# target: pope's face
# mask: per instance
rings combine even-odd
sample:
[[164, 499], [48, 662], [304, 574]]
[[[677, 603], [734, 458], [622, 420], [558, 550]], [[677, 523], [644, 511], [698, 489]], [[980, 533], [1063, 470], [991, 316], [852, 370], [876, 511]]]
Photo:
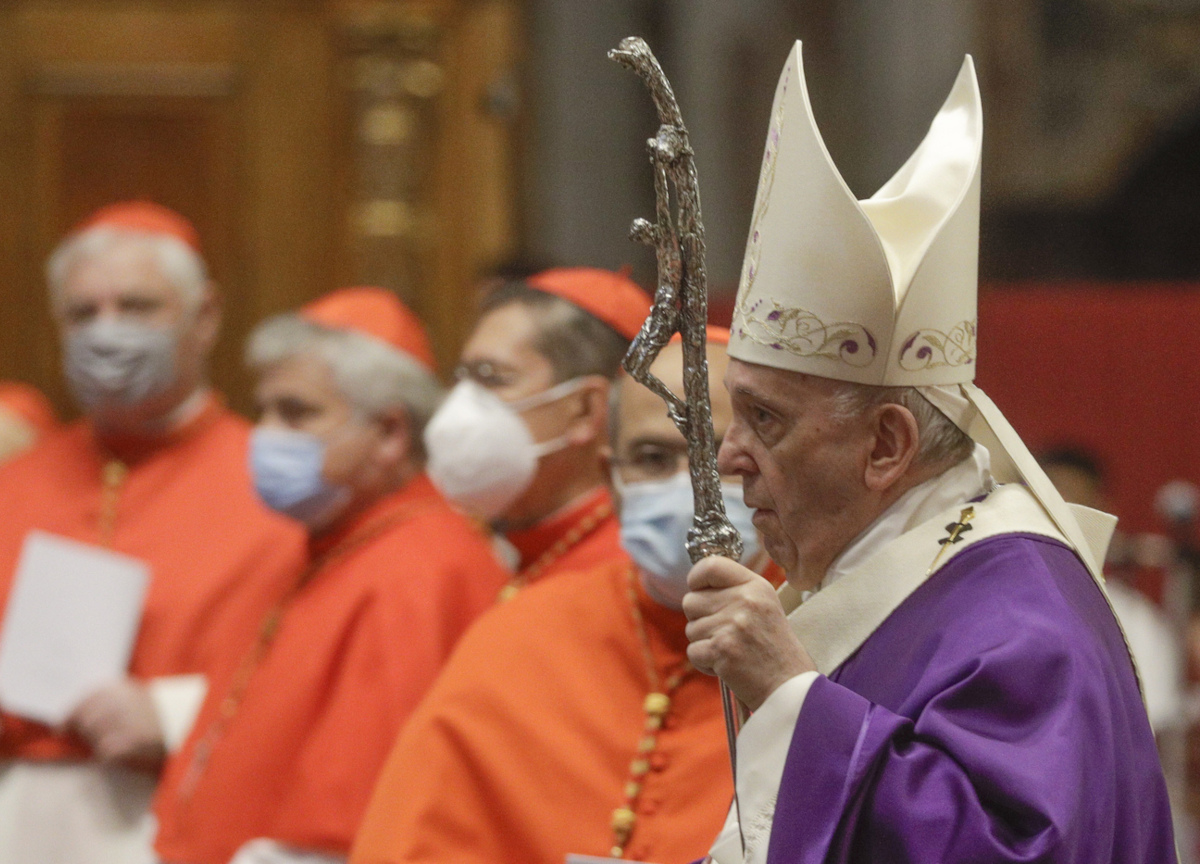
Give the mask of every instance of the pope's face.
[[733, 417], [719, 453], [720, 472], [742, 476], [745, 504], [755, 509], [754, 521], [772, 558], [787, 572], [789, 581], [799, 589], [816, 586], [830, 564], [871, 519], [864, 475], [873, 440], [867, 424], [840, 417], [834, 397], [839, 385], [832, 381], [731, 359], [725, 380], [732, 401]]

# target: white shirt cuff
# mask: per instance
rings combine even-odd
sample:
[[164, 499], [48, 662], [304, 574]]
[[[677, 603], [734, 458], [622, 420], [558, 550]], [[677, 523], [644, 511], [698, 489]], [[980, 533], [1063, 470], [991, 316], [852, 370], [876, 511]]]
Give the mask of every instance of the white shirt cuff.
[[208, 685], [206, 677], [200, 674], [165, 676], [148, 679], [147, 688], [156, 712], [166, 748], [169, 753], [177, 751], [188, 737], [207, 693]]
[[237, 852], [229, 864], [345, 864], [346, 860], [344, 856], [293, 848], [269, 839], [262, 838], [246, 842]]
[[[737, 789], [742, 829], [739, 835], [736, 807], [731, 809], [725, 825], [709, 853], [715, 864], [765, 863], [777, 796], [793, 733], [808, 692], [819, 673], [811, 671], [793, 677], [775, 690], [742, 727], [737, 742]], [[745, 855], [742, 849], [742, 836], [745, 840]]]

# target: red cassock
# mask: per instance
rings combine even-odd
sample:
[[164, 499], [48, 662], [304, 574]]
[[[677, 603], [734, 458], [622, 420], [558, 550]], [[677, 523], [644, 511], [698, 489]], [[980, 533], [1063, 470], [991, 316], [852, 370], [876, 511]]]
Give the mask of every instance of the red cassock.
[[[568, 853], [607, 857], [620, 840], [626, 859], [674, 864], [703, 856], [722, 825], [733, 791], [717, 680], [686, 667], [686, 621], [682, 613], [658, 605], [643, 592], [627, 559], [547, 580], [485, 615], [465, 636], [433, 689], [404, 729], [384, 768], [353, 850], [352, 864], [415, 862], [467, 864], [561, 864]], [[660, 729], [648, 724], [653, 691], [670, 697]], [[623, 817], [630, 831], [618, 838], [612, 820]]]
[[563, 510], [528, 528], [507, 533], [506, 538], [520, 555], [513, 583], [517, 588], [531, 585], [553, 575], [589, 569], [614, 560], [627, 560], [620, 543], [620, 526], [608, 488], [602, 485]]
[[[248, 424], [211, 397], [199, 415], [175, 432], [154, 441], [117, 441], [102, 449], [86, 420], [68, 426], [0, 469], [0, 597], [6, 602], [21, 547], [29, 530], [38, 529], [140, 558], [151, 566], [151, 579], [130, 667], [131, 675], [140, 678], [196, 673], [211, 675], [225, 663], [231, 645], [242, 644], [289, 586], [304, 559], [304, 533], [287, 520], [269, 512], [254, 494], [247, 468]], [[87, 758], [87, 747], [79, 739], [56, 734], [44, 726], [5, 715], [0, 736], [0, 758], [40, 759]]]
[[[156, 848], [165, 861], [223, 864], [247, 841], [264, 837], [301, 849], [346, 854], [362, 817], [376, 777], [402, 725], [433, 682], [464, 629], [484, 610], [492, 607], [506, 576], [481, 530], [449, 506], [422, 476], [313, 544], [307, 580], [283, 606], [278, 629], [268, 642], [262, 636], [227, 670], [205, 704], [190, 739], [168, 769], [155, 802], [160, 828]], [[264, 652], [254, 661], [255, 647]]]

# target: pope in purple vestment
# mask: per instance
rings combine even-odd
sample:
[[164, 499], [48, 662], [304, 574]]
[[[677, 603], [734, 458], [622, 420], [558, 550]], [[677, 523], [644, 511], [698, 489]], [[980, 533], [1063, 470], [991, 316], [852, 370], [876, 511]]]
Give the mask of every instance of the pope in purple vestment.
[[1001, 535], [971, 546], [922, 585], [829, 678], [817, 678], [807, 695], [792, 737], [777, 801], [767, 861], [771, 864], [816, 864], [820, 862], [1062, 862], [1173, 862], [1175, 858], [1168, 802], [1151, 732], [1122, 636], [1101, 592], [1073, 552], [1056, 541], [1031, 535]]
[[732, 326], [725, 383], [734, 409], [717, 457], [721, 476], [738, 476], [764, 546], [788, 577], [777, 596], [767, 582], [729, 559], [705, 558], [692, 569], [684, 602], [690, 658], [698, 670], [719, 675], [752, 714], [737, 737], [737, 804], [709, 853], [715, 864], [1169, 864], [1176, 860], [1166, 788], [1133, 663], [1105, 593], [1101, 565], [1116, 520], [1064, 502], [998, 407], [976, 386], [977, 268], [983, 120], [978, 83], [969, 57], [918, 150], [874, 196], [858, 201], [837, 171], [815, 125], [797, 42], [777, 86]]

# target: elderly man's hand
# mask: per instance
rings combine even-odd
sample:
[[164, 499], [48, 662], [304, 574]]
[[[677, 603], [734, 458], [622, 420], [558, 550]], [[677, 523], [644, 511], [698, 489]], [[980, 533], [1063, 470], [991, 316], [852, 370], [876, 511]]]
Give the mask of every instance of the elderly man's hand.
[[694, 666], [701, 671], [719, 676], [748, 708], [755, 711], [782, 684], [799, 674], [816, 669], [815, 665], [792, 631], [774, 589], [766, 579], [730, 559], [711, 556], [698, 562], [688, 576], [689, 593], [683, 599], [683, 610], [689, 620], [686, 631], [689, 641], [688, 656]]
[[146, 687], [132, 679], [125, 679], [98, 690], [81, 703], [68, 721], [69, 726], [83, 737], [90, 745], [96, 758], [102, 762], [119, 763], [141, 770], [157, 771], [164, 761], [166, 750], [162, 731], [155, 707]]

